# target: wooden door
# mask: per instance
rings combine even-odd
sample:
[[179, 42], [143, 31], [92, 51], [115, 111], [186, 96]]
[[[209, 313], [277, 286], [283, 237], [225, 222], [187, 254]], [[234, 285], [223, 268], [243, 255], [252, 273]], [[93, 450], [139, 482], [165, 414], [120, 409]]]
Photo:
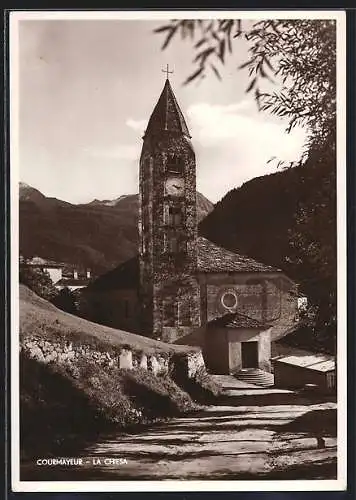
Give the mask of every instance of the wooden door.
[[241, 346], [242, 360], [242, 368], [257, 368], [258, 366], [258, 342], [256, 341], [252, 341], [250, 342], [242, 342]]

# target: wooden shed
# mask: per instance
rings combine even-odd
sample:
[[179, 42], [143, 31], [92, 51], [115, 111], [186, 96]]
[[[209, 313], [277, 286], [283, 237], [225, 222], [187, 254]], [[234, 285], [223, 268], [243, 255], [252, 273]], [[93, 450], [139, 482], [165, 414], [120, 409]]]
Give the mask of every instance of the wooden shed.
[[320, 353], [314, 353], [306, 351], [298, 350], [289, 355], [279, 357], [273, 359], [275, 387], [280, 387], [294, 389], [302, 388], [309, 384], [316, 386], [322, 392], [332, 392], [336, 389], [335, 364], [335, 358], [331, 355]]

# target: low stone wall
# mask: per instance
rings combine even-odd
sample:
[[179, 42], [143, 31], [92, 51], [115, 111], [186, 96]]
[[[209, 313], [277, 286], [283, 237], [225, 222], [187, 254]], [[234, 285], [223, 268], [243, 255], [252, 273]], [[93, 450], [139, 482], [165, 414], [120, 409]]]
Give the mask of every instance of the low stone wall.
[[[158, 354], [154, 355], [147, 355], [143, 353], [134, 352], [127, 348], [118, 348], [117, 352], [113, 349], [109, 352], [98, 350], [87, 344], [74, 344], [70, 342], [51, 341], [35, 337], [25, 337], [22, 341], [20, 347], [32, 358], [44, 363], [55, 362], [59, 364], [74, 364], [82, 358], [92, 361], [102, 366], [111, 367], [117, 367], [125, 369], [133, 369], [142, 368], [151, 371], [154, 375], [165, 374], [169, 372], [172, 362], [174, 363], [175, 355], [170, 357]], [[188, 379], [194, 377], [196, 373], [199, 369], [205, 369], [204, 360], [201, 351], [179, 355]]]
[[179, 354], [174, 355], [169, 359], [170, 365], [170, 372], [174, 380], [181, 382], [187, 379], [193, 379], [199, 371], [206, 369], [202, 352], [198, 351], [199, 352], [192, 352], [188, 354], [183, 356]]
[[185, 359], [187, 360], [187, 374], [188, 378], [192, 378], [196, 375], [199, 370], [204, 370], [206, 369], [202, 351], [197, 351], [199, 352], [193, 352], [188, 354]]

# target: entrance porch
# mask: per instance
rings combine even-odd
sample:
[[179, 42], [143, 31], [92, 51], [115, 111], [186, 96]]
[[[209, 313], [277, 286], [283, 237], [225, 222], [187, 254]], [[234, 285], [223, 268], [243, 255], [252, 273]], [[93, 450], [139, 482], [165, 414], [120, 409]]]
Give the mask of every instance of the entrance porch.
[[243, 370], [261, 370], [265, 372], [271, 372], [271, 342], [270, 327], [264, 327], [259, 324], [252, 327], [224, 327], [220, 324], [216, 322], [212, 322], [207, 328], [205, 334], [205, 342], [204, 357], [206, 366], [211, 373], [220, 374], [234, 374]]

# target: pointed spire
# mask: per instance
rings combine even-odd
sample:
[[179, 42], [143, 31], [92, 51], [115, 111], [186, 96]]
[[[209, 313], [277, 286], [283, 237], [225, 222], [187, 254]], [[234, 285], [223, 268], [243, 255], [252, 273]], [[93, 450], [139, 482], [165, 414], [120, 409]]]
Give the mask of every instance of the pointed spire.
[[153, 134], [157, 135], [166, 132], [180, 133], [190, 138], [189, 131], [182, 112], [175, 97], [168, 78], [167, 78], [161, 94], [149, 120], [145, 134], [145, 136]]

